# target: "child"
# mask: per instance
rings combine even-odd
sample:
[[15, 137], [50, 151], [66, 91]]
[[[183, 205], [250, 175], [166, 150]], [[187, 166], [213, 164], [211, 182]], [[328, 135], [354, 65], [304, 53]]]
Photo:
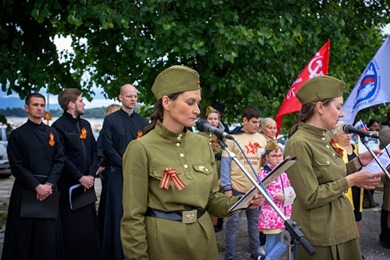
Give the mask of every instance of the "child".
[[[259, 231], [262, 231], [266, 236], [266, 241], [265, 248], [267, 260], [277, 260], [286, 251], [287, 247], [280, 236], [281, 233], [285, 228], [283, 219], [277, 214], [269, 203], [265, 201], [260, 212], [258, 225]], [[291, 197], [291, 193], [295, 194], [293, 191], [286, 173], [284, 172], [266, 187], [267, 191], [275, 203], [281, 210], [288, 219], [291, 215], [292, 205], [284, 205], [286, 191]], [[267, 176], [277, 164], [283, 160], [283, 155], [280, 147], [273, 139], [267, 143], [265, 148], [266, 164], [263, 169], [259, 173], [259, 179], [261, 180]], [[259, 259], [265, 259], [264, 257]]]

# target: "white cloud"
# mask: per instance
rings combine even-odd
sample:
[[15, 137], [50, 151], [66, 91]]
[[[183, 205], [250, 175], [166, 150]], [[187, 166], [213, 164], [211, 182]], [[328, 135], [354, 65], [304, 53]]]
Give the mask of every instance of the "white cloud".
[[71, 46], [72, 41], [71, 37], [68, 36], [66, 37], [56, 35], [54, 38], [54, 42], [57, 48], [57, 51], [67, 50], [71, 52], [73, 52], [73, 48]]

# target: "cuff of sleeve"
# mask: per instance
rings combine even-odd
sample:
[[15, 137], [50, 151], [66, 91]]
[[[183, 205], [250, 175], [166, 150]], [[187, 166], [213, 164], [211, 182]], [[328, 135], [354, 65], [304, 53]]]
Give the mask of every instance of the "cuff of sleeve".
[[346, 165], [347, 167], [347, 175], [351, 174], [357, 171], [358, 169], [356, 168], [354, 160], [349, 161]]
[[342, 192], [343, 193], [348, 190], [349, 186], [348, 185], [347, 179], [346, 178], [342, 178], [339, 183], [340, 188]]
[[360, 159], [359, 156], [356, 156], [357, 160], [360, 165], [361, 169], [363, 166], [366, 166], [364, 165], [363, 164]]

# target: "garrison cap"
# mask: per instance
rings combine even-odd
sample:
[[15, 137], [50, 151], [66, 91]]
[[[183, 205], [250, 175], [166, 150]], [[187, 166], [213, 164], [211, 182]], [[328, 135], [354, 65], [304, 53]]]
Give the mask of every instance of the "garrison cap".
[[312, 78], [305, 82], [297, 92], [296, 95], [301, 104], [304, 105], [312, 102], [330, 98], [341, 97], [343, 94], [345, 84], [340, 80], [333, 77], [327, 76], [318, 76], [313, 78]]
[[199, 74], [194, 70], [186, 66], [174, 65], [164, 70], [157, 76], [151, 89], [156, 99], [159, 99], [165, 95], [168, 95], [187, 91], [191, 91], [200, 89], [200, 85]]
[[207, 117], [210, 113], [215, 113], [220, 114], [220, 112], [216, 109], [211, 106], [208, 106], [206, 110], [205, 116]]

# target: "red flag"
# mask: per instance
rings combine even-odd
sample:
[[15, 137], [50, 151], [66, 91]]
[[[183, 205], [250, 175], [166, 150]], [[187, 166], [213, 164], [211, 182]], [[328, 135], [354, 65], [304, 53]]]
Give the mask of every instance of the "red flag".
[[295, 112], [300, 110], [302, 105], [296, 97], [296, 93], [301, 86], [308, 80], [316, 76], [328, 75], [328, 68], [330, 49], [330, 40], [328, 40], [321, 48], [312, 58], [290, 88], [285, 97], [280, 107], [278, 112], [275, 117], [275, 120], [277, 124], [277, 129], [278, 135], [281, 128], [283, 117], [284, 115]]

